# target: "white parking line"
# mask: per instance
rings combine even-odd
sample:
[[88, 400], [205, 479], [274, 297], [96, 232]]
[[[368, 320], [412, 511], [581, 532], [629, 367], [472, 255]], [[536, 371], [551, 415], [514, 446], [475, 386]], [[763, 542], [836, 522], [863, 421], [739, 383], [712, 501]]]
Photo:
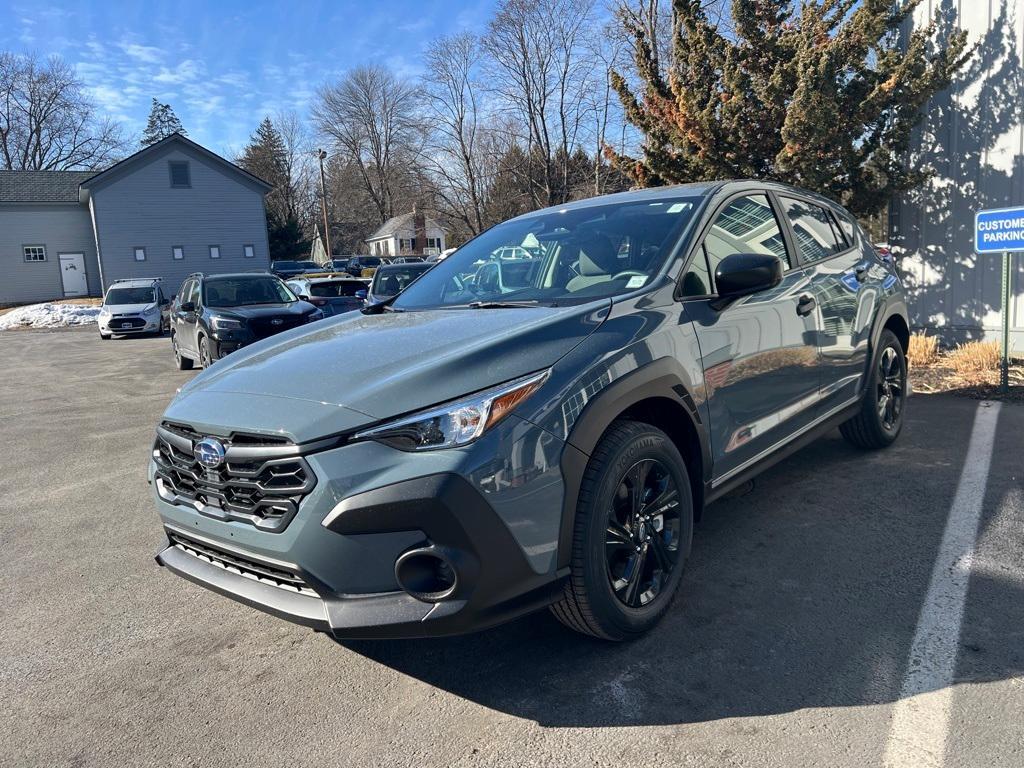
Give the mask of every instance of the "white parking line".
[[964, 465], [914, 636], [900, 698], [895, 704], [884, 760], [886, 768], [940, 768], [944, 762], [952, 696], [951, 685], [955, 669], [962, 620], [972, 561], [988, 476], [1000, 404], [983, 402], [977, 410]]

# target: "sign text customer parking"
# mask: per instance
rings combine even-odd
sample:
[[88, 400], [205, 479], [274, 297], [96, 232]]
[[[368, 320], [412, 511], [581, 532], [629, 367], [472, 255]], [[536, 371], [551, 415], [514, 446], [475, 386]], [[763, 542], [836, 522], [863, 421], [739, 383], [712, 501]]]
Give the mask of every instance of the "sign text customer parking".
[[1024, 207], [976, 211], [975, 218], [975, 249], [977, 253], [999, 253], [1007, 251], [1024, 251]]

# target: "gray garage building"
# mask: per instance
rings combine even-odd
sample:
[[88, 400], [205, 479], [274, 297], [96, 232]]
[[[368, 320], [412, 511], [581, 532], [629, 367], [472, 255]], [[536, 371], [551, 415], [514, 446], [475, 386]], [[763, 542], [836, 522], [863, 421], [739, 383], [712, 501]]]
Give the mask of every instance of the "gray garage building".
[[0, 171], [0, 304], [25, 303], [77, 296], [99, 296], [113, 280], [134, 277], [163, 277], [167, 294], [173, 293], [189, 273], [267, 270], [270, 264], [264, 197], [271, 186], [225, 159], [176, 133], [101, 172], [53, 171]]

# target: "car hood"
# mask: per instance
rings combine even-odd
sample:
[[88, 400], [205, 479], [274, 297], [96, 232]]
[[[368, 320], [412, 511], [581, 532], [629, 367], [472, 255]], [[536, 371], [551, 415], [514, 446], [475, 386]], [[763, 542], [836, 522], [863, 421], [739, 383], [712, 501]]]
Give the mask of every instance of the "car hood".
[[303, 315], [316, 309], [311, 304], [301, 300], [287, 303], [248, 305], [231, 307], [208, 307], [211, 313], [235, 316], [247, 319], [265, 317], [279, 317], [283, 315]]
[[466, 310], [442, 310], [373, 314], [352, 313], [280, 334], [225, 357], [184, 387], [168, 411], [167, 418], [244, 430], [284, 432], [300, 442], [444, 402], [551, 366], [594, 331], [605, 318], [610, 301], [599, 305]]

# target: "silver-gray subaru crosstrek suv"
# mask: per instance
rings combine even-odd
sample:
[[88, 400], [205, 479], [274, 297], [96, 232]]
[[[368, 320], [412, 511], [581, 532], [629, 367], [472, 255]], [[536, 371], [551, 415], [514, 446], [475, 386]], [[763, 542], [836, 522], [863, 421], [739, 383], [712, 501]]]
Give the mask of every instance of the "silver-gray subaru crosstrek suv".
[[880, 448], [897, 439], [908, 397], [905, 356], [909, 334], [903, 290], [892, 264], [877, 254], [851, 215], [827, 199], [778, 184], [736, 180], [616, 194], [524, 215], [487, 230], [388, 301], [260, 341], [209, 367], [180, 390], [158, 426], [149, 473], [166, 540], [156, 560], [180, 576], [255, 607], [340, 637], [436, 636], [486, 627], [545, 606], [574, 629], [607, 639], [629, 639], [652, 627], [668, 609], [679, 586], [696, 519], [705, 505], [836, 425], [857, 447]]

